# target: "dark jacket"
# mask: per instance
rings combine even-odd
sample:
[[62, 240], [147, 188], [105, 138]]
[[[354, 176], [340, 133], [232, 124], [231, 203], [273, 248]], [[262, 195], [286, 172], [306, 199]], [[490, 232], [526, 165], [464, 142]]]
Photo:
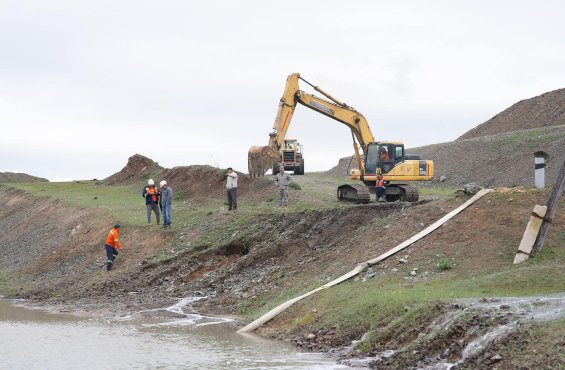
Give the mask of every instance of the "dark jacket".
[[153, 204], [153, 203], [158, 204], [159, 202], [160, 193], [158, 188], [154, 187], [155, 194], [147, 194], [150, 193], [150, 187], [145, 185], [142, 195], [146, 200], [146, 205]]

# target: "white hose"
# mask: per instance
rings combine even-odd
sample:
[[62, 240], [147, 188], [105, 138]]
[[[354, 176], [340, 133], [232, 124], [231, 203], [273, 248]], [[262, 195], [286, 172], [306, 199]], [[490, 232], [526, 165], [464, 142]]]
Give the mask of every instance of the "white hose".
[[239, 333], [244, 333], [252, 331], [256, 329], [290, 307], [295, 303], [319, 291], [338, 284], [355, 276], [364, 270], [369, 266], [373, 265], [389, 257], [419, 240], [435, 230], [492, 190], [493, 189], [482, 189], [466, 202], [423, 230], [395, 247], [377, 257], [359, 265], [354, 269], [338, 278], [326, 284], [300, 296], [291, 299], [281, 304], [255, 320], [246, 326], [236, 331]]

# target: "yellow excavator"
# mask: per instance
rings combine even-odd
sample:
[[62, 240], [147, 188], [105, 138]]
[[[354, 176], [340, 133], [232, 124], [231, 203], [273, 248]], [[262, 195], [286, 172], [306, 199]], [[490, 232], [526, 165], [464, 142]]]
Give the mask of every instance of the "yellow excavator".
[[[370, 201], [370, 192], [374, 190], [378, 175], [382, 175], [387, 184], [386, 193], [388, 201], [417, 201], [419, 197], [417, 188], [406, 184], [398, 183], [404, 181], [427, 181], [432, 180], [434, 173], [434, 163], [430, 160], [421, 160], [419, 156], [406, 154], [404, 144], [399, 142], [392, 142], [376, 141], [364, 116], [353, 108], [335, 98], [321, 89], [302, 78], [297, 72], [287, 77], [285, 90], [281, 99], [272, 132], [269, 135], [269, 142], [267, 146], [254, 146], [250, 148], [248, 155], [248, 169], [251, 177], [262, 177], [268, 170], [281, 161], [283, 146], [288, 129], [295, 109], [298, 103], [342, 123], [351, 129], [355, 157], [359, 168], [350, 170], [348, 175], [351, 180], [360, 180], [365, 184], [345, 184], [338, 187], [337, 196], [339, 200], [367, 203]], [[326, 97], [329, 101], [303, 91], [299, 89], [299, 79]]]

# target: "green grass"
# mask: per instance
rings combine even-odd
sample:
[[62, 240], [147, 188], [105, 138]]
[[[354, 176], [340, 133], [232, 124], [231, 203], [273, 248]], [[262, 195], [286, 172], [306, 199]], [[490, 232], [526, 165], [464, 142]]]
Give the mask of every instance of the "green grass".
[[[456, 193], [456, 189], [452, 188], [433, 188], [419, 187], [419, 193], [420, 197], [427, 197], [432, 196], [437, 197], [440, 199], [451, 199], [455, 197]], [[422, 185], [420, 186], [426, 186], [424, 185], [426, 184]]]
[[[364, 283], [360, 281], [349, 281], [337, 286], [319, 292], [296, 304], [292, 315], [297, 318], [290, 322], [289, 332], [324, 327], [336, 327], [338, 331], [349, 332], [360, 326], [366, 330], [376, 329], [400, 317], [407, 321], [397, 325], [408, 326], [412, 325], [414, 320], [421, 320], [427, 310], [434, 310], [438, 302], [447, 302], [456, 298], [520, 296], [527, 296], [563, 292], [565, 285], [565, 276], [562, 272], [562, 265], [565, 260], [565, 252], [560, 248], [553, 248], [537, 258], [518, 266], [509, 265], [507, 269], [470, 278], [452, 276], [446, 278], [439, 274], [433, 279], [428, 281], [408, 284], [394, 276], [380, 276]], [[262, 308], [248, 312], [253, 319], [275, 305], [269, 302], [263, 302]], [[298, 295], [283, 293], [284, 297], [292, 298]], [[413, 308], [424, 313], [416, 314]], [[313, 284], [312, 289], [323, 284]], [[406, 317], [407, 311], [412, 313]], [[277, 298], [277, 304], [282, 302]]]

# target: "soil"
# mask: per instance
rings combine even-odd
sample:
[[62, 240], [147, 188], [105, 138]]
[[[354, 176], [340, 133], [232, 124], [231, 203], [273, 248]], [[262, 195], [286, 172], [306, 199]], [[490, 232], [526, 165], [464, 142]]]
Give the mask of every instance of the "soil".
[[[407, 149], [407, 153], [420, 155], [422, 159], [433, 160], [435, 165], [434, 181], [423, 186], [448, 187], [460, 187], [465, 184], [473, 182], [485, 187], [497, 187], [534, 186], [534, 153], [540, 151], [545, 152], [548, 156], [545, 184], [552, 184], [565, 158], [565, 89], [558, 89], [530, 99], [522, 100], [461, 136], [455, 141]], [[330, 176], [346, 176], [349, 169], [357, 168], [356, 162], [349, 157], [339, 159], [339, 164], [325, 173]]]
[[48, 182], [49, 180], [42, 178], [22, 173], [4, 172], [0, 172], [0, 183], [11, 183], [34, 182]]
[[[132, 247], [125, 250], [114, 271], [105, 272], [101, 242], [111, 226], [111, 216], [98, 209], [72, 209], [59, 200], [31, 195], [7, 186], [0, 194], [0, 202], [6, 205], [0, 210], [0, 243], [5, 246], [0, 252], [0, 269], [14, 282], [2, 290], [15, 297], [26, 298], [52, 309], [97, 315], [125, 315], [151, 308], [170, 306], [178, 297], [205, 296], [209, 298], [194, 303], [193, 309], [201, 313], [236, 317], [246, 305], [268, 300], [311, 281], [327, 281], [348, 271], [358, 264], [382, 253], [413, 235], [464, 201], [465, 197], [448, 200], [423, 201], [415, 204], [388, 203], [294, 212], [258, 214], [242, 222], [238, 213], [212, 213], [203, 222], [172, 231], [143, 227], [124, 226], [122, 241]], [[422, 279], [439, 278], [435, 263], [438, 254], [457, 260], [457, 277], [474, 276], [504, 267], [514, 254], [532, 205], [541, 202], [546, 194], [520, 189], [499, 191], [487, 196], [427, 238], [378, 266], [378, 270], [389, 276], [408, 276], [407, 284], [415, 284]], [[292, 316], [291, 312], [280, 315], [258, 331], [263, 335], [291, 342], [305, 349], [329, 351], [349, 347], [354, 340], [359, 340], [368, 329], [363, 326], [345, 332], [328, 326], [291, 333], [286, 329]], [[440, 354], [449, 350], [454, 359], [461, 355], [462, 347], [451, 348], [451, 344], [457, 337], [462, 338], [471, 328], [505, 324], [509, 318], [478, 314], [477, 318], [443, 339], [421, 345], [420, 356], [400, 356], [379, 362], [379, 368], [395, 368], [401, 362], [408, 368], [415, 364], [424, 364], [431, 358], [444, 359]], [[391, 337], [389, 344], [403, 345], [412, 341], [428, 326], [433, 317], [421, 317], [421, 327], [411, 327], [401, 339]], [[233, 230], [230, 235], [219, 236], [216, 244], [198, 244], [200, 237], [213, 232], [214, 228]], [[553, 226], [554, 238], [565, 230], [565, 212], [559, 212]], [[495, 253], [506, 257], [492, 259], [488, 246], [503, 246]], [[434, 314], [440, 316], [449, 310], [440, 304]], [[411, 277], [410, 273], [415, 266], [422, 270], [419, 276]], [[494, 220], [486, 231], [483, 219]], [[351, 352], [342, 353], [342, 359], [350, 358]], [[312, 333], [316, 340], [308, 339]]]
[[[311, 193], [296, 190], [292, 199], [320, 205], [318, 209], [286, 211], [259, 211], [255, 213], [209, 212], [205, 217], [170, 230], [127, 225], [122, 228], [122, 241], [125, 246], [113, 271], [103, 269], [105, 258], [102, 243], [114, 222], [112, 215], [101, 209], [72, 207], [60, 200], [32, 195], [6, 185], [0, 185], [0, 246], [0, 292], [10, 297], [25, 298], [43, 307], [92, 315], [125, 315], [153, 308], [170, 306], [180, 297], [207, 296], [192, 305], [200, 313], [235, 317], [241, 325], [239, 314], [260, 309], [263, 302], [280, 301], [281, 292], [305, 292], [315, 282], [328, 281], [349, 271], [358, 264], [379, 255], [415, 234], [464, 202], [467, 196], [408, 203], [368, 204], [328, 208]], [[376, 266], [380, 276], [396, 279], [408, 290], [422, 282], [454, 278], [467, 279], [505, 269], [513, 258], [534, 204], [544, 204], [548, 192], [517, 187], [497, 189], [421, 241]], [[420, 148], [422, 153], [437, 161], [435, 170], [448, 178], [433, 186], [453, 186], [473, 181], [486, 186], [531, 184], [525, 174], [533, 164], [531, 158], [516, 155], [525, 144], [532, 151], [540, 145], [556, 159], [565, 155], [565, 127], [555, 126], [460, 140], [455, 142]], [[379, 333], [383, 343], [399, 349], [398, 355], [386, 356], [372, 365], [381, 368], [415, 368], [433, 365], [434, 361], [454, 363], [462, 358], [465, 345], [491, 329], [507, 325], [515, 318], [500, 307], [463, 316], [446, 332], [435, 336], [434, 328], [441, 319], [466, 309], [461, 303], [433, 302], [425, 311], [407, 307], [414, 312], [413, 325]], [[157, 182], [164, 179], [187, 193], [181, 197], [214, 198], [224, 194], [225, 173], [221, 170], [207, 166], [163, 168], [147, 157], [135, 154], [121, 171], [102, 181], [109, 185], [136, 185], [152, 177]], [[346, 330], [339, 327], [289, 326], [295, 311], [286, 311], [260, 329], [260, 334], [291, 342], [304, 349], [333, 351], [345, 360], [358, 356], [351, 341], [359, 341], [369, 328], [361, 324]], [[463, 368], [512, 368], [511, 354], [515, 347], [494, 343], [457, 365]], [[248, 202], [263, 203], [273, 194], [270, 180], [252, 180], [240, 173], [238, 191]], [[565, 233], [565, 204], [561, 203], [552, 224], [546, 243], [554, 246], [562, 244]], [[526, 335], [530, 326], [522, 325], [508, 338], [513, 344], [532, 339]], [[457, 265], [455, 269], [440, 272], [436, 266], [439, 255]], [[560, 358], [548, 356], [546, 362], [540, 356], [535, 364], [541, 368], [552, 368]], [[520, 281], [527, 282], [527, 276], [515, 276]], [[418, 350], [409, 347], [418, 342]], [[374, 348], [369, 354], [380, 355]], [[298, 306], [292, 310], [311, 309]]]
[[565, 89], [559, 89], [531, 98], [520, 101], [503, 111], [499, 113], [487, 121], [478, 125], [461, 136], [456, 140], [463, 140], [523, 130], [525, 129], [542, 128], [565, 125]]
[[[181, 191], [181, 196], [186, 198], [195, 197], [214, 197], [223, 196], [225, 192], [225, 170], [203, 165], [181, 166], [170, 169], [163, 168], [156, 162], [147, 157], [139, 154], [129, 157], [127, 164], [123, 169], [103, 180], [103, 184], [113, 185], [136, 184], [145, 184], [147, 180], [151, 178], [158, 184], [162, 180], [166, 180], [172, 187], [176, 193]], [[265, 195], [272, 183], [264, 179], [256, 181], [251, 181], [249, 177], [237, 171], [238, 175], [238, 196], [245, 197], [248, 193]]]

